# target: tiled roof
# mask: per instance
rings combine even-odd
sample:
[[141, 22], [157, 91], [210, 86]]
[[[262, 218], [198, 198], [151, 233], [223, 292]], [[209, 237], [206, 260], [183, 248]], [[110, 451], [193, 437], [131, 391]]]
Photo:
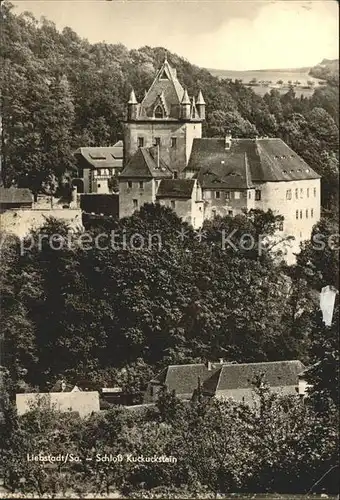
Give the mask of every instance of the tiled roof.
[[195, 184], [195, 180], [183, 179], [163, 179], [160, 183], [156, 196], [158, 198], [180, 198], [189, 199], [191, 198], [193, 189]]
[[159, 150], [158, 152], [158, 147], [140, 147], [129, 161], [121, 173], [119, 178], [168, 178], [173, 176], [170, 169], [161, 158], [158, 161]]
[[179, 116], [180, 104], [182, 100], [184, 92], [183, 88], [177, 78], [175, 70], [170, 65], [166, 59], [158, 72], [150, 88], [146, 94], [140, 106], [139, 113], [139, 119], [152, 118], [155, 104], [160, 95], [164, 99], [169, 115], [167, 118], [173, 118], [178, 119]]
[[210, 375], [217, 371], [218, 371], [220, 365], [217, 365], [218, 368], [214, 368], [208, 371], [208, 367], [204, 364], [186, 364], [184, 365], [171, 365], [161, 372], [154, 380], [154, 381], [165, 385], [169, 391], [175, 391], [176, 395], [188, 396], [190, 399], [193, 393], [193, 392], [198, 386], [198, 379], [202, 383]]
[[90, 168], [122, 168], [123, 156], [123, 144], [121, 140], [116, 145], [108, 147], [82, 147], [76, 150], [75, 154], [76, 158], [81, 158], [86, 161]]
[[225, 364], [220, 367], [219, 371], [207, 379], [203, 384], [203, 391], [209, 394], [214, 394], [218, 391], [238, 389], [251, 389], [256, 377], [263, 376], [263, 380], [272, 387], [284, 387], [298, 384], [298, 377], [305, 369], [304, 365], [298, 360], [282, 361], [257, 363], [239, 364]]
[[203, 188], [215, 187], [236, 188], [251, 186], [252, 182], [286, 181], [321, 178], [318, 174], [310, 168], [308, 164], [300, 157], [279, 138], [249, 139], [232, 139], [230, 149], [225, 149], [225, 139], [203, 138], [194, 140], [190, 159], [186, 169], [199, 172], [198, 176]]
[[6, 188], [0, 187], [0, 203], [7, 204], [11, 204], [26, 203], [24, 204], [32, 203], [33, 200], [31, 190], [24, 188], [14, 188], [16, 187]]

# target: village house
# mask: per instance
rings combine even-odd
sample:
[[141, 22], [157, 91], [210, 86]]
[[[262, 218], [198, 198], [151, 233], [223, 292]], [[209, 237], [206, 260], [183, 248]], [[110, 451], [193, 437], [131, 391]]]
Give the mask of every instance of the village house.
[[140, 147], [129, 160], [119, 177], [119, 217], [126, 217], [131, 215], [143, 205], [146, 203], [155, 203], [157, 190], [162, 179], [172, 179], [172, 173], [161, 157], [159, 146], [153, 147]]
[[[78, 164], [79, 178], [73, 180], [73, 184], [76, 186], [79, 193], [88, 193], [109, 194], [112, 189], [111, 183], [117, 178], [123, 167], [123, 141], [118, 141], [115, 145], [108, 147], [79, 147], [74, 154]], [[116, 180], [117, 188], [118, 190], [118, 183]]]
[[204, 209], [202, 193], [202, 189], [199, 183], [196, 179], [162, 179], [159, 185], [156, 196], [156, 202], [163, 206], [168, 207], [175, 211], [178, 216], [185, 222], [187, 222], [192, 225], [195, 230], [201, 227], [203, 223]]
[[221, 360], [216, 363], [209, 362], [204, 364], [170, 365], [157, 376], [149, 382], [144, 397], [144, 403], [151, 403], [156, 401], [161, 390], [169, 392], [174, 392], [177, 397], [183, 400], [190, 400], [200, 392], [203, 397], [222, 399], [232, 398], [233, 400], [250, 404], [254, 401], [254, 387], [257, 382], [268, 384], [273, 392], [285, 395], [294, 395], [303, 394], [303, 376], [299, 381], [299, 375], [303, 373], [305, 369], [304, 365], [298, 360], [255, 363], [227, 363]]

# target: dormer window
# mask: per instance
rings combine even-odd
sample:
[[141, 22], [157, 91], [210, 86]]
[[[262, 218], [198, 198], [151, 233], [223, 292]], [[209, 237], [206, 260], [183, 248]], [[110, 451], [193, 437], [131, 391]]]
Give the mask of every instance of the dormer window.
[[154, 113], [154, 117], [157, 119], [161, 119], [164, 118], [164, 113], [162, 108], [159, 104], [155, 109]]
[[169, 79], [164, 69], [160, 77], [160, 80], [167, 80]]

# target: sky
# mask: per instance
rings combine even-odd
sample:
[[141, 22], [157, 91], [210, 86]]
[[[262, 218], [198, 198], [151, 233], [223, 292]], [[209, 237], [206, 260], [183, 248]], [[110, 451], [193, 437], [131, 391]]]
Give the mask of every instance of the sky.
[[280, 1], [264, 0], [101, 0], [11, 0], [17, 12], [30, 11], [38, 18], [44, 16], [55, 23], [61, 29], [68, 25], [81, 36], [92, 42], [122, 43], [129, 48], [137, 48], [147, 45], [154, 47], [161, 46], [187, 59], [198, 66], [217, 69], [239, 70], [293, 68], [312, 66], [319, 63], [323, 58], [334, 59], [338, 57], [339, 17], [337, 0], [313, 0], [309, 1], [289, 0]]

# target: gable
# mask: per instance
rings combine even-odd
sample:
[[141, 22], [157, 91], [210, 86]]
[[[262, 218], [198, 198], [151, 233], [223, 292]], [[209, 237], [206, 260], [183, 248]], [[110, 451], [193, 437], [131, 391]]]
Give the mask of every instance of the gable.
[[131, 158], [119, 176], [121, 178], [142, 178], [146, 179], [157, 178], [167, 178], [172, 177], [171, 170], [159, 156], [159, 152], [157, 147], [153, 147], [149, 148], [145, 147], [140, 147]]
[[176, 75], [167, 61], [165, 61], [158, 72], [152, 84], [141, 103], [139, 117], [141, 119], [150, 118], [154, 118], [155, 107], [161, 102], [164, 112], [164, 118], [172, 118], [179, 119], [180, 104], [184, 93], [183, 89]]

